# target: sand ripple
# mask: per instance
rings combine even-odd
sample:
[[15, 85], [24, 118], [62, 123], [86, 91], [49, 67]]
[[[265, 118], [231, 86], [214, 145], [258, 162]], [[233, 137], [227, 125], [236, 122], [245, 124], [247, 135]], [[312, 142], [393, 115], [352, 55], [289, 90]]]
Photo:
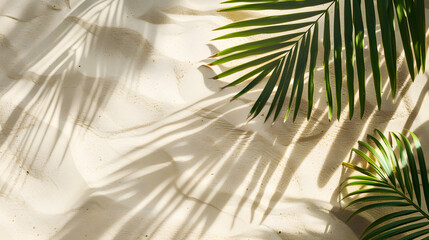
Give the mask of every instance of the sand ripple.
[[[301, 113], [296, 123], [263, 124], [263, 116], [247, 124], [245, 117], [257, 93], [253, 93], [233, 102], [228, 102], [237, 89], [219, 90], [223, 83], [209, 79], [220, 69], [202, 68], [211, 54], [233, 43], [223, 42], [209, 43], [218, 34], [210, 30], [245, 15], [215, 13], [221, 1], [187, 0], [159, 0], [17, 1], [7, 7], [4, 0], [0, 6], [0, 160], [0, 239], [319, 239], [352, 239], [366, 219], [358, 219], [349, 226], [343, 222], [348, 212], [340, 211], [337, 202], [337, 186], [345, 174], [340, 167], [341, 162], [350, 158], [349, 150], [375, 127], [384, 130], [412, 129], [423, 136], [429, 133], [426, 114], [418, 110], [428, 107], [426, 96], [420, 89], [428, 89], [426, 76], [419, 76], [413, 85], [406, 84], [400, 91], [400, 105], [389, 101], [385, 90], [383, 111], [367, 115], [363, 121], [358, 119], [327, 122], [322, 89], [316, 89], [318, 99], [312, 120], [307, 122]], [[376, 107], [370, 101], [367, 108], [370, 112]]]

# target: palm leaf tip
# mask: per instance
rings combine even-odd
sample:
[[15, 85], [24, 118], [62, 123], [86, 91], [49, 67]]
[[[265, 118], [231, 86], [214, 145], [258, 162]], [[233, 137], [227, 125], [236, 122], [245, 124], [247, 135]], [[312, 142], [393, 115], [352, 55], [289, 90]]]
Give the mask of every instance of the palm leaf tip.
[[[324, 86], [326, 93], [328, 109], [328, 119], [331, 120], [334, 104], [338, 121], [342, 112], [342, 101], [347, 101], [349, 109], [349, 118], [352, 119], [354, 115], [355, 92], [354, 79], [355, 72], [357, 73], [358, 93], [360, 112], [360, 118], [363, 118], [366, 105], [366, 94], [367, 76], [371, 74], [378, 108], [381, 108], [382, 83], [380, 65], [380, 57], [384, 56], [391, 89], [392, 98], [396, 97], [398, 89], [396, 55], [395, 25], [399, 26], [399, 31], [411, 79], [415, 79], [414, 66], [420, 71], [424, 66], [426, 52], [424, 14], [424, 0], [405, 1], [401, 0], [344, 0], [344, 4], [340, 5], [338, 0], [302, 0], [298, 1], [278, 0], [230, 0], [222, 3], [235, 3], [234, 6], [224, 8], [218, 11], [226, 12], [237, 11], [253, 11], [276, 10], [275, 15], [240, 20], [217, 28], [214, 30], [239, 29], [238, 31], [220, 36], [213, 40], [227, 39], [239, 37], [253, 37], [258, 35], [258, 40], [250, 40], [246, 43], [223, 50], [213, 57], [224, 57], [218, 63], [232, 59], [241, 59], [245, 57], [255, 57], [255, 52], [266, 50], [275, 53], [280, 53], [286, 45], [292, 49], [299, 49], [305, 36], [318, 35], [318, 26], [321, 19], [325, 21], [323, 33], [325, 82]], [[275, 99], [270, 105], [269, 113], [277, 114], [278, 107], [272, 106], [284, 106], [286, 101], [295, 103], [293, 118], [295, 119], [301, 105], [302, 91], [308, 84], [307, 97], [308, 102], [307, 111], [307, 119], [311, 118], [313, 103], [313, 90], [318, 81], [313, 81], [313, 73], [317, 57], [314, 53], [314, 44], [310, 42], [311, 50], [306, 52], [307, 57], [303, 58], [299, 54], [293, 65], [282, 71], [276, 84], [280, 91], [276, 98], [277, 91], [270, 91]], [[285, 75], [283, 71], [296, 71], [297, 68], [305, 74], [309, 72], [309, 80], [304, 84], [300, 76], [295, 74], [289, 82], [280, 81]], [[334, 92], [332, 94], [329, 68], [331, 54], [333, 57], [334, 72], [333, 86]], [[285, 52], [275, 56], [271, 60], [281, 59], [283, 63], [292, 52]], [[261, 71], [249, 77], [240, 78], [235, 81], [234, 85], [240, 84], [259, 75]], [[364, 39], [368, 39], [369, 53], [369, 58], [365, 58]], [[343, 81], [347, 87], [348, 96], [347, 100], [342, 99]], [[260, 62], [254, 67], [270, 68], [273, 66]], [[376, 29], [379, 21], [381, 38], [377, 39]], [[372, 66], [367, 74], [365, 67], [369, 62]], [[329, 16], [330, 10], [333, 10], [333, 25]], [[258, 104], [258, 115], [265, 106]], [[291, 111], [288, 106], [284, 120], [288, 117]], [[345, 64], [345, 72], [342, 71], [343, 59]], [[381, 42], [382, 52], [377, 48]], [[234, 72], [241, 72], [246, 69], [242, 68]], [[290, 88], [280, 84], [291, 84]], [[292, 97], [282, 97], [286, 90], [286, 96]], [[266, 88], [269, 82], [264, 81]], [[222, 72], [219, 77], [223, 77]]]
[[[392, 135], [399, 150], [395, 153], [394, 147], [380, 131], [376, 131], [382, 141], [380, 141], [372, 135], [367, 136], [375, 143], [375, 149], [365, 142], [358, 142], [372, 154], [369, 156], [360, 150], [352, 149], [370, 165], [370, 167], [376, 174], [371, 176], [369, 171], [350, 163], [343, 163], [344, 166], [364, 175], [350, 176], [345, 180], [347, 184], [344, 185], [342, 189], [347, 189], [353, 186], [360, 186], [363, 188], [349, 192], [342, 200], [346, 200], [352, 197], [360, 196], [347, 204], [346, 207], [359, 205], [356, 211], [351, 214], [347, 221], [359, 214], [367, 211], [389, 207], [388, 211], [393, 211], [377, 219], [366, 228], [362, 235], [362, 239], [387, 239], [391, 237], [404, 236], [403, 239], [411, 239], [424, 236], [429, 239], [429, 232], [427, 227], [429, 224], [429, 214], [427, 208], [422, 207], [423, 198], [429, 197], [429, 184], [426, 170], [422, 170], [420, 178], [417, 169], [426, 169], [423, 153], [420, 142], [416, 135], [410, 131], [414, 144], [414, 152], [411, 143], [405, 135], [398, 133], [393, 133]], [[423, 195], [420, 191], [420, 185], [423, 185]], [[403, 172], [397, 170], [402, 168]], [[425, 184], [427, 187], [425, 193]]]

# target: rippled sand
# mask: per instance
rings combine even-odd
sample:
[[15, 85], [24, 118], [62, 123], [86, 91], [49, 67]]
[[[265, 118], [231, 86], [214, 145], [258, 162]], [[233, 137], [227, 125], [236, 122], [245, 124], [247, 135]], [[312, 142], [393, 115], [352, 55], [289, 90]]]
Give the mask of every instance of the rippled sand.
[[[312, 119], [307, 122], [303, 111], [295, 122], [263, 124], [263, 115], [248, 123], [245, 119], [257, 92], [230, 103], [230, 98], [241, 87], [219, 90], [226, 83], [210, 79], [222, 69], [206, 67], [208, 57], [240, 40], [210, 42], [221, 33], [210, 30], [251, 13], [220, 14], [215, 11], [220, 8], [220, 0], [89, 0], [85, 1], [47, 0], [1, 0], [0, 5], [0, 213], [0, 239], [122, 239], [354, 239], [372, 216], [355, 218], [348, 226], [344, 222], [350, 212], [340, 210], [338, 203], [338, 185], [347, 173], [340, 167], [342, 161], [354, 160], [349, 150], [376, 127], [382, 131], [412, 129], [423, 139], [429, 136], [427, 91], [429, 87], [426, 75], [420, 75], [411, 86], [405, 67], [400, 59], [399, 81], [406, 81], [393, 104], [385, 80], [382, 112], [377, 112], [371, 86], [368, 87], [367, 113], [363, 119], [328, 121], [321, 81], [323, 72], [316, 72], [316, 107]], [[425, 147], [429, 150], [429, 142], [423, 141]]]

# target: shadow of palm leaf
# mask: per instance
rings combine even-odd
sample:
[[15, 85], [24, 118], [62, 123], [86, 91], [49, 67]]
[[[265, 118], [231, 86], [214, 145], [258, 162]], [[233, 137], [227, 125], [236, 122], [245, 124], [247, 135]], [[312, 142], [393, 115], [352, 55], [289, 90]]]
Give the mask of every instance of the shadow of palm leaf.
[[[46, 36], [38, 41], [38, 45], [25, 54], [21, 55], [21, 59], [9, 69], [8, 75], [10, 79], [14, 80], [3, 93], [2, 98], [5, 110], [9, 111], [8, 118], [3, 120], [2, 129], [3, 137], [0, 141], [0, 145], [8, 149], [1, 154], [14, 154], [17, 159], [15, 163], [11, 162], [4, 170], [7, 181], [3, 183], [2, 192], [7, 193], [13, 189], [17, 184], [22, 186], [26, 182], [22, 176], [32, 174], [35, 166], [53, 168], [61, 164], [67, 153], [70, 142], [77, 130], [84, 130], [88, 128], [100, 114], [100, 109], [104, 107], [119, 86], [125, 92], [136, 87], [132, 80], [138, 78], [146, 58], [153, 49], [144, 35], [153, 33], [138, 32], [134, 30], [116, 27], [104, 27], [103, 25], [120, 26], [124, 18], [120, 5], [124, 5], [123, 1], [84, 1], [68, 14], [63, 21]], [[56, 159], [56, 164], [48, 164], [48, 159]], [[46, 153], [46, 145], [50, 145], [50, 152]], [[40, 154], [39, 160], [30, 162], [29, 159], [37, 159]], [[25, 24], [16, 28], [27, 28]]]
[[[92, 139], [104, 134], [88, 132], [82, 144], [89, 146], [82, 150], [84, 155], [101, 151], [109, 145], [107, 152], [99, 155], [104, 163], [89, 166], [92, 178], [89, 182], [92, 187], [88, 200], [77, 210], [76, 214], [55, 238], [68, 239], [81, 238], [84, 234], [90, 238], [99, 238], [107, 235], [113, 238], [139, 238], [147, 236], [154, 239], [164, 239], [201, 238], [213, 235], [213, 228], [228, 229], [222, 237], [242, 236], [250, 226], [268, 236], [273, 237], [293, 235], [284, 231], [284, 226], [272, 223], [284, 214], [292, 214], [298, 201], [290, 200], [285, 191], [290, 187], [285, 178], [293, 178], [299, 165], [295, 168], [286, 166], [297, 161], [296, 157], [285, 157], [285, 144], [290, 145], [293, 150], [299, 152], [302, 147], [293, 147], [299, 142], [274, 141], [280, 137], [288, 140], [294, 127], [275, 125], [257, 132], [255, 130], [261, 123], [248, 123], [237, 121], [237, 117], [246, 112], [249, 103], [244, 106], [240, 102], [228, 103], [233, 91], [222, 91], [202, 100], [167, 117], [159, 123], [107, 134], [111, 137], [95, 147]], [[78, 230], [101, 218], [105, 218], [104, 232], [95, 227], [84, 232]], [[305, 203], [301, 201], [300, 205], [313, 209], [320, 209], [322, 203]], [[324, 202], [325, 215], [322, 219], [329, 218], [330, 202]], [[338, 221], [332, 229], [345, 228]], [[310, 210], [308, 215], [317, 218], [313, 214]], [[139, 143], [133, 147], [128, 143]], [[317, 143], [318, 139], [314, 139], [311, 144]], [[276, 214], [268, 216], [273, 210]], [[111, 213], [106, 209], [113, 209]]]
[[[54, 224], [59, 228], [48, 236], [55, 239], [101, 239], [169, 238], [173, 239], [210, 237], [222, 231], [224, 237], [236, 238], [250, 236], [265, 238], [301, 238], [317, 236], [323, 231], [334, 239], [338, 231], [350, 231], [329, 212], [337, 204], [327, 183], [338, 179], [336, 166], [350, 153], [347, 144], [354, 144], [369, 127], [355, 128], [366, 124], [360, 120], [333, 122], [327, 122], [327, 112], [316, 108], [309, 123], [301, 113], [295, 123], [264, 125], [262, 117], [246, 124], [244, 119], [257, 91], [229, 104], [234, 89], [216, 92], [192, 105], [164, 101], [162, 90], [169, 84], [176, 84], [184, 78], [178, 69], [167, 69], [165, 62], [173, 61], [185, 64], [181, 59], [160, 57], [159, 49], [146, 43], [155, 43], [156, 27], [146, 22], [143, 29], [136, 29], [135, 23], [127, 25], [125, 13], [121, 11], [129, 1], [97, 1], [83, 1], [47, 37], [40, 40], [41, 51], [37, 48], [23, 57], [8, 75], [14, 80], [1, 95], [8, 119], [2, 119], [2, 135], [0, 142], [4, 162], [1, 193], [6, 194], [40, 186], [48, 182], [53, 186], [59, 184], [57, 194], [65, 194], [70, 201], [59, 206], [48, 196], [40, 196], [33, 192], [22, 194], [28, 198], [36, 196], [43, 202], [53, 202], [46, 211], [56, 218], [66, 219]], [[158, 13], [156, 24], [167, 25], [179, 20], [170, 14], [204, 15], [214, 12], [174, 6], [166, 11], [151, 7], [149, 0], [138, 18], [144, 22]], [[397, 105], [383, 106], [389, 110], [368, 115], [365, 120], [383, 130], [398, 110]], [[326, 227], [295, 231], [289, 221], [304, 208], [309, 208], [302, 221], [318, 219], [314, 225]], [[152, 69], [174, 72], [174, 82], [165, 82], [156, 75], [160, 88], [146, 89], [144, 84], [155, 79], [150, 73]], [[220, 83], [208, 80], [214, 74], [207, 69], [201, 70], [207, 89], [219, 89]], [[40, 179], [40, 185], [28, 185], [25, 180], [27, 174], [33, 179]], [[59, 181], [66, 176], [74, 177], [78, 183], [69, 184]], [[177, 95], [185, 99], [192, 89], [192, 85]], [[137, 88], [149, 97], [142, 99], [134, 93]], [[321, 169], [311, 177], [307, 169]], [[192, 25], [193, 18], [183, 22]], [[315, 94], [323, 94], [316, 86]], [[167, 4], [175, 2], [170, 0], [158, 4]], [[183, 105], [181, 110], [171, 113], [175, 109]], [[328, 157], [321, 155], [330, 149]], [[407, 93], [408, 87], [400, 91]], [[335, 219], [327, 225], [328, 219]]]

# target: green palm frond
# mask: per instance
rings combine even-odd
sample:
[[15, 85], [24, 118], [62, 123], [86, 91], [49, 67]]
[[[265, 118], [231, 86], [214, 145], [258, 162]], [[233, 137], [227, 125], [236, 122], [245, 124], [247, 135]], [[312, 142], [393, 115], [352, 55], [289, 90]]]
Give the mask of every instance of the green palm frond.
[[[349, 217], [349, 220], [358, 214], [368, 210], [386, 207], [390, 207], [395, 211], [381, 217], [368, 226], [362, 235], [362, 239], [387, 239], [402, 234], [406, 234], [406, 236], [399, 239], [414, 239], [418, 237], [425, 237], [429, 238], [429, 216], [428, 212], [429, 202], [429, 184], [425, 161], [422, 148], [419, 140], [414, 133], [410, 132], [413, 140], [416, 154], [414, 152], [411, 144], [407, 137], [399, 133], [390, 133], [396, 143], [397, 149], [397, 153], [393, 150], [393, 146], [381, 132], [376, 130], [382, 141], [381, 142], [371, 135], [367, 135], [376, 146], [376, 149], [364, 142], [359, 142], [360, 146], [367, 149], [370, 153], [370, 156], [357, 149], [352, 150], [365, 159], [370, 166], [371, 171], [366, 170], [350, 163], [343, 163], [343, 165], [363, 174], [363, 175], [348, 177], [343, 184], [342, 189], [353, 189], [343, 199], [347, 199], [353, 196], [359, 196], [345, 206], [348, 207], [357, 204], [361, 204], [359, 208]], [[356, 186], [360, 187], [356, 191]]]
[[[249, 113], [249, 117], [253, 118], [259, 115], [272, 95], [273, 98], [266, 120], [274, 113], [274, 121], [278, 118], [290, 90], [285, 119], [286, 120], [295, 101], [293, 120], [296, 120], [304, 89], [305, 72], [309, 74], [308, 83], [308, 104], [307, 119], [310, 118], [313, 106], [314, 82], [324, 81], [319, 79], [314, 79], [319, 39], [319, 27], [322, 27], [324, 51], [324, 79], [330, 120], [334, 106], [328, 65], [332, 50], [334, 54], [335, 98], [337, 118], [340, 118], [343, 77], [342, 67], [344, 54], [346, 84], [348, 93], [349, 117], [352, 118], [354, 113], [354, 77], [357, 72], [360, 108], [360, 114], [362, 118], [365, 110], [366, 83], [365, 78], [364, 40], [365, 34], [368, 39], [372, 75], [378, 107], [381, 108], [381, 78], [379, 61], [378, 40], [382, 43], [393, 97], [395, 97], [397, 86], [397, 77], [395, 27], [395, 18], [398, 25], [407, 64], [411, 79], [415, 78], [415, 68], [419, 72], [425, 68], [425, 25], [424, 0], [345, 0], [341, 8], [339, 0], [230, 0], [222, 3], [240, 3], [237, 5], [222, 9], [221, 12], [278, 10], [282, 14], [238, 21], [216, 29], [220, 30], [229, 29], [238, 31], [215, 38], [214, 40], [259, 36], [259, 40], [253, 40], [221, 51], [213, 57], [219, 58], [209, 65], [218, 65], [237, 60], [246, 59], [245, 63], [239, 64], [217, 75], [215, 79], [223, 78], [236, 73], [241, 73], [240, 77], [224, 87], [234, 86], [246, 82], [247, 86], [232, 99], [237, 98], [251, 90], [266, 77], [269, 77], [262, 92]], [[380, 18], [381, 40], [376, 37], [376, 15]], [[331, 7], [333, 11], [333, 27], [331, 26], [329, 14]], [[320, 20], [324, 20], [323, 26], [319, 26]], [[366, 21], [366, 32], [364, 25], [364, 16]]]

